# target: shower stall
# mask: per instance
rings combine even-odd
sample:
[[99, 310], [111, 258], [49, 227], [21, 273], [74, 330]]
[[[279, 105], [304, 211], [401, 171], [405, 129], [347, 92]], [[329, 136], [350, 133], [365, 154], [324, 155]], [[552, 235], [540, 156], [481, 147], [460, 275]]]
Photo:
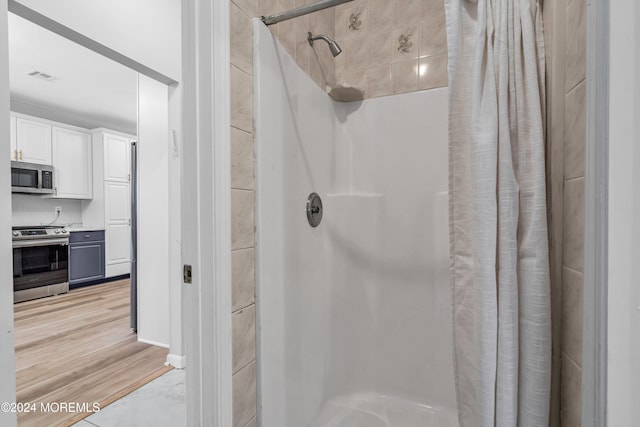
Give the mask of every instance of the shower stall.
[[[449, 286], [447, 117], [448, 91], [444, 88], [345, 103], [335, 102], [300, 68], [260, 20], [254, 20], [254, 88], [257, 206], [257, 251], [258, 417], [263, 427], [457, 426], [452, 349], [451, 295]], [[319, 196], [323, 205], [306, 206], [312, 192]]]

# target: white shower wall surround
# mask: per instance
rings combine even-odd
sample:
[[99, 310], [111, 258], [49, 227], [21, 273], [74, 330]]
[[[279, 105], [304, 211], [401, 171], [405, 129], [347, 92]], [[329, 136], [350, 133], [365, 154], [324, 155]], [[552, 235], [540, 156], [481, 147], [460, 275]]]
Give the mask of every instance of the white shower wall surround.
[[[262, 427], [323, 427], [386, 426], [457, 427], [452, 358], [452, 333], [448, 262], [448, 234], [447, 89], [439, 89], [349, 103], [335, 103], [299, 67], [261, 22], [254, 20], [254, 59], [257, 209], [258, 407]], [[316, 191], [324, 201], [324, 221], [316, 228], [310, 228], [305, 215], [306, 198]]]

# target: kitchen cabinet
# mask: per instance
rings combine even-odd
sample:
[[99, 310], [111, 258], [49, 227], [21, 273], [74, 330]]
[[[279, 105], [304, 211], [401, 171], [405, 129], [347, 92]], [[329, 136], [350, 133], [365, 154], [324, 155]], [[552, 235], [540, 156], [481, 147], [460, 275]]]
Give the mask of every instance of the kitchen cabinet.
[[113, 134], [103, 133], [104, 155], [104, 179], [108, 181], [130, 182], [130, 164], [131, 138]]
[[106, 263], [109, 277], [129, 273], [131, 256], [130, 249], [131, 236], [130, 225], [130, 194], [129, 183], [109, 181], [105, 181], [105, 230], [108, 237], [108, 242], [106, 250]]
[[32, 163], [52, 165], [52, 126], [47, 123], [32, 120], [22, 117], [16, 117], [16, 141], [15, 148], [13, 152], [12, 160], [17, 160]]
[[92, 155], [91, 134], [75, 130], [52, 126], [52, 163], [55, 169], [54, 198], [75, 199], [91, 199], [93, 194]]
[[105, 277], [113, 277], [130, 273], [131, 249], [130, 174], [130, 148], [134, 137], [105, 129], [100, 128], [92, 132], [93, 158], [93, 199], [89, 201], [83, 201], [83, 222], [86, 227], [105, 228]]
[[105, 232], [101, 230], [96, 231], [76, 231], [70, 233], [69, 244], [69, 285], [72, 287], [103, 279], [105, 276]]

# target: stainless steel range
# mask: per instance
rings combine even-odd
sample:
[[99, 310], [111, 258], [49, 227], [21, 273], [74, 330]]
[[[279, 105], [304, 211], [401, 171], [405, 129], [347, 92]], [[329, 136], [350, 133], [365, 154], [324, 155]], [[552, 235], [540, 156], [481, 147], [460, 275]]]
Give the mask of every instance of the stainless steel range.
[[69, 290], [68, 279], [68, 255], [69, 231], [63, 227], [13, 227], [13, 271], [14, 299], [15, 303], [57, 294], [65, 293]]

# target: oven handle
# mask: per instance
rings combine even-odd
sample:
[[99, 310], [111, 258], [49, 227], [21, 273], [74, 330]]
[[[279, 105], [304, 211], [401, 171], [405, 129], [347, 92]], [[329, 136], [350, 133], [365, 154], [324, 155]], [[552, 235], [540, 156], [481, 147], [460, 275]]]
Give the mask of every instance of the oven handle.
[[68, 246], [69, 242], [68, 238], [55, 238], [57, 239], [37, 240], [32, 240], [14, 241], [12, 247], [15, 248], [35, 247], [42, 246], [53, 246], [57, 245], [64, 246]]

